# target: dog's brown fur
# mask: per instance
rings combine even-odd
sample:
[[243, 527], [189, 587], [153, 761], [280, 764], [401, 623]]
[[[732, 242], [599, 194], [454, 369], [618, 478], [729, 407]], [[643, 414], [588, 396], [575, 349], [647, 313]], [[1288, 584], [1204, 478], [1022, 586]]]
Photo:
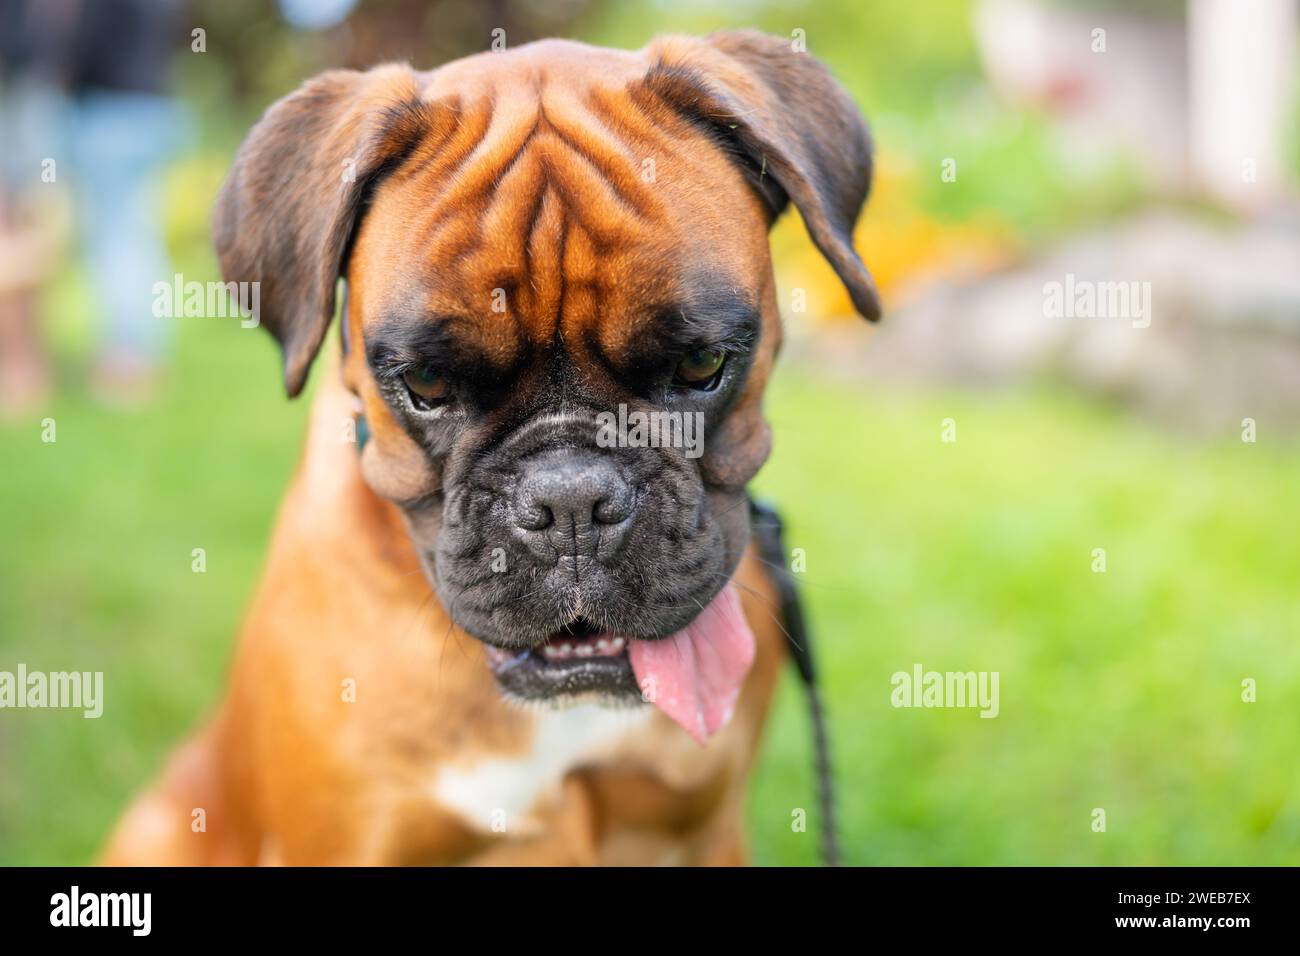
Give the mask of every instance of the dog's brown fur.
[[[764, 318], [760, 347], [744, 388], [700, 463], [710, 485], [742, 489], [770, 451], [760, 400], [781, 336], [766, 230], [787, 195], [866, 316], [879, 313], [874, 287], [849, 238], [870, 177], [869, 145], [857, 111], [816, 62], [772, 38], [743, 33], [661, 40], [633, 54], [556, 41], [461, 60], [424, 75], [400, 66], [325, 74], [274, 107], [250, 137], [219, 200], [215, 235], [226, 278], [261, 281], [262, 320], [282, 343], [287, 389], [296, 395], [329, 327], [339, 269], [349, 281], [348, 339], [357, 344], [426, 269], [438, 269], [441, 300], [419, 303], [428, 313], [472, 313], [499, 288], [509, 290], [511, 313], [474, 329], [481, 352], [504, 369], [529, 345], [562, 339], [578, 366], [596, 368], [583, 343], [620, 355], [645, 336], [646, 306], [671, 297], [670, 271], [646, 267], [696, 257], [755, 292]], [[531, 766], [550, 716], [504, 702], [475, 640], [458, 630], [429, 588], [397, 504], [437, 492], [441, 475], [382, 399], [359, 346], [330, 368], [315, 400], [304, 457], [279, 516], [263, 581], [244, 628], [227, 698], [210, 724], [175, 756], [161, 780], [129, 810], [104, 855], [108, 863], [194, 864], [653, 863], [740, 863], [744, 858], [740, 819], [745, 782], [783, 655], [773, 584], [751, 550], [736, 572], [743, 608], [759, 642], [757, 658], [730, 724], [703, 748], [656, 710], [576, 754], [539, 783], [531, 804], [501, 818], [506, 832], [445, 799], [447, 783], [486, 765]], [[360, 408], [374, 435], [361, 457], [340, 435]], [[748, 157], [748, 171], [717, 144], [719, 134]], [[201, 808], [207, 829], [192, 826]]]

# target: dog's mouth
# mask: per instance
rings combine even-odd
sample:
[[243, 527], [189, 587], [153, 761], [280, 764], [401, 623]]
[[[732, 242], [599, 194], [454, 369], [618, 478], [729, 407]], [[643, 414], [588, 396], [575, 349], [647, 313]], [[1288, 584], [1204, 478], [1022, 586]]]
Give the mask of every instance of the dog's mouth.
[[688, 626], [670, 636], [658, 639], [641, 639], [602, 630], [585, 618], [575, 618], [535, 648], [512, 651], [485, 644], [489, 667], [506, 694], [520, 699], [563, 701], [592, 697], [610, 703], [652, 703], [703, 743], [729, 721], [744, 679], [755, 657], [755, 642], [732, 586], [725, 587]]
[[530, 700], [555, 700], [591, 696], [601, 697], [611, 702], [637, 703], [641, 696], [627, 650], [632, 639], [601, 630], [584, 618], [579, 617], [548, 637], [543, 644], [535, 648], [515, 651], [489, 645], [485, 648], [490, 669], [505, 691], [514, 697]]

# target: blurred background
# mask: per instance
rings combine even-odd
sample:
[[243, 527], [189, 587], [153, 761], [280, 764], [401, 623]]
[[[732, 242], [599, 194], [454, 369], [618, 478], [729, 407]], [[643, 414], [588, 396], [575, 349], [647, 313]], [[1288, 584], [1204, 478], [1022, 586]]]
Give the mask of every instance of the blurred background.
[[[275, 511], [299, 450], [308, 402], [284, 399], [272, 338], [233, 319], [154, 317], [154, 283], [217, 278], [208, 235], [211, 201], [240, 139], [265, 106], [321, 69], [403, 59], [422, 69], [488, 47], [497, 28], [510, 46], [551, 35], [634, 49], [659, 33], [751, 26], [801, 42], [827, 63], [873, 122], [878, 176], [856, 242], [886, 296], [886, 320], [867, 329], [791, 211], [772, 234], [789, 343], [768, 397], [776, 449], [757, 486], [785, 512], [828, 688], [846, 859], [857, 864], [1300, 864], [1300, 64], [1295, 0], [771, 0], [558, 0], [0, 0], [0, 669], [105, 671], [105, 712], [97, 721], [73, 711], [0, 711], [0, 864], [87, 863], [126, 801], [217, 700]], [[765, 865], [816, 862], [815, 835], [791, 832], [791, 808], [813, 806], [808, 732], [798, 687], [789, 679], [779, 695], [748, 806], [754, 858]], [[929, 670], [1000, 672], [1000, 714], [892, 708], [890, 675], [919, 663]], [[1149, 310], [1116, 316], [1052, 307], [1053, 290], [1112, 282], [1149, 289]], [[207, 573], [191, 573], [193, 548], [206, 549]]]

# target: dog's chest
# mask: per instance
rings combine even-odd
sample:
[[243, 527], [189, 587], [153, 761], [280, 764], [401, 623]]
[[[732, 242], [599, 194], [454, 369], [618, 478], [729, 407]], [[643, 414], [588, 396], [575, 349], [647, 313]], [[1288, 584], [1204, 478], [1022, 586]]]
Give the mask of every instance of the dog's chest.
[[591, 705], [581, 705], [561, 710], [537, 710], [533, 716], [533, 734], [529, 745], [521, 752], [509, 755], [486, 754], [439, 767], [430, 784], [430, 795], [441, 806], [459, 815], [470, 828], [487, 833], [527, 835], [539, 829], [538, 811], [558, 793], [561, 782], [570, 771], [605, 760], [625, 750], [635, 749], [636, 739], [646, 734], [651, 715], [650, 708], [612, 709]]

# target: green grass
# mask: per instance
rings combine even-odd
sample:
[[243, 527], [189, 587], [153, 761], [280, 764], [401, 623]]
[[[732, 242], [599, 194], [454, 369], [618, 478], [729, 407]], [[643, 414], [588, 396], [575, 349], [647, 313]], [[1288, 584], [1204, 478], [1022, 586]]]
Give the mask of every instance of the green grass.
[[[1294, 733], [1300, 685], [1300, 547], [1300, 450], [1234, 442], [1193, 445], [1112, 413], [1046, 394], [927, 394], [822, 381], [808, 370], [784, 369], [769, 395], [777, 448], [758, 485], [786, 513], [789, 546], [806, 550], [804, 583], [833, 721], [843, 841], [849, 862], [875, 864], [1280, 864], [1300, 862], [1300, 801]], [[283, 400], [270, 337], [220, 320], [182, 320], [177, 353], [160, 403], [134, 415], [102, 410], [84, 397], [76, 348], [62, 360], [64, 390], [47, 413], [57, 421], [57, 443], [42, 444], [38, 421], [0, 427], [0, 668], [104, 670], [108, 707], [99, 721], [68, 712], [0, 711], [0, 864], [87, 862], [130, 794], [152, 776], [167, 752], [219, 698], [237, 625], [259, 571], [271, 519], [297, 455], [306, 405]], [[804, 704], [791, 678], [777, 699], [749, 804], [754, 856], [762, 864], [815, 861], [816, 821]], [[903, 710], [890, 706], [890, 675], [918, 663], [935, 670], [998, 670], [1001, 714], [989, 721], [968, 710]], [[809, 833], [791, 832], [794, 808], [809, 810]], [[206, 549], [207, 574], [191, 573], [191, 550]], [[1258, 680], [1258, 703], [1239, 699], [1245, 677]], [[1108, 572], [1092, 573], [1092, 548], [1106, 548]], [[957, 421], [957, 443], [940, 442], [940, 421]], [[1096, 806], [1108, 812], [1106, 834], [1089, 828]]]
[[[833, 712], [846, 857], [862, 864], [1235, 865], [1300, 863], [1300, 765], [1295, 758], [1295, 713], [1300, 691], [1300, 552], [1294, 535], [1300, 524], [1300, 454], [1251, 444], [1190, 445], [1123, 418], [1051, 396], [901, 396], [879, 389], [827, 388], [792, 375], [779, 380], [771, 404], [778, 445], [759, 487], [787, 507], [790, 545], [808, 552], [804, 581]], [[813, 838], [790, 832], [790, 807], [809, 805], [806, 734], [793, 681], [786, 682], [750, 803], [757, 859], [765, 864], [814, 860]], [[1002, 709], [997, 719], [980, 719], [974, 711], [894, 709], [889, 676], [918, 662], [930, 670], [999, 671]], [[958, 442], [940, 442], [940, 422], [956, 419]], [[1256, 679], [1258, 702], [1243, 703], [1241, 681]], [[1106, 548], [1106, 573], [1092, 572], [1092, 549]], [[1106, 810], [1106, 833], [1092, 832], [1092, 809]]]

